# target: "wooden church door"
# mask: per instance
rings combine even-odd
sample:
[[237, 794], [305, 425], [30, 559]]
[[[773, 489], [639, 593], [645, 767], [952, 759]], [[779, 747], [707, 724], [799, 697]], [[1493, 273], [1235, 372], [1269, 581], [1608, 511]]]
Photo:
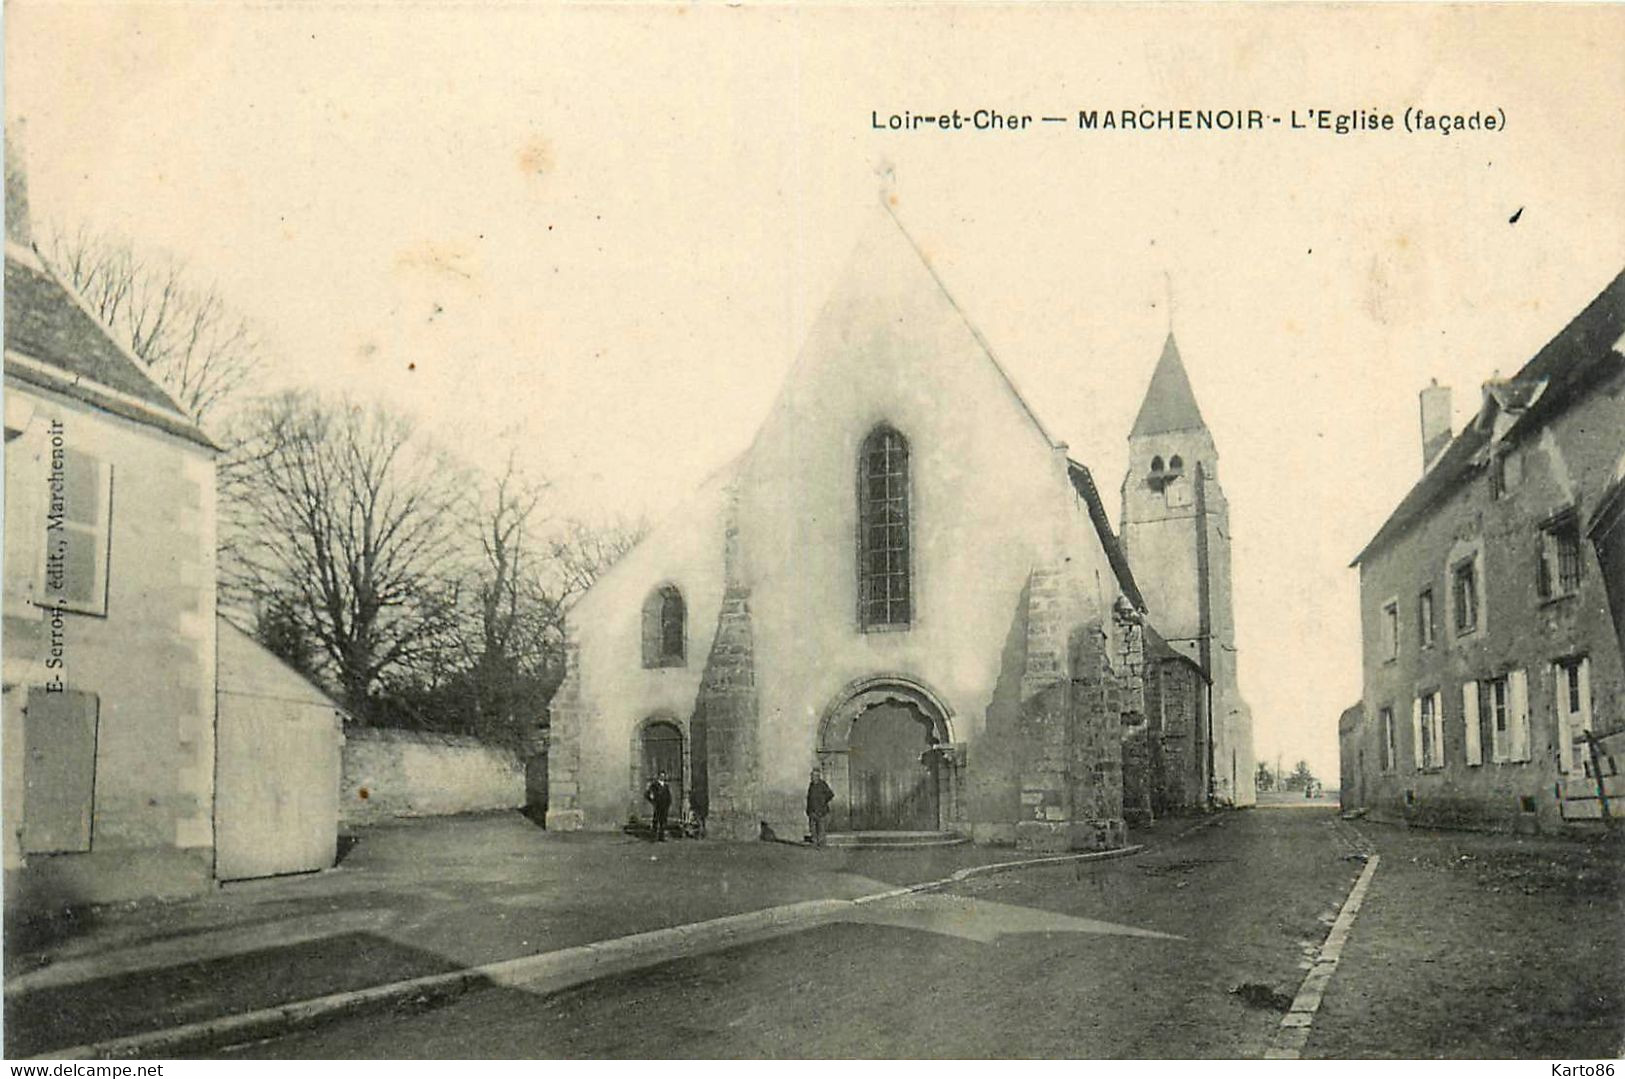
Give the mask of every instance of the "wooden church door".
[[937, 754], [928, 752], [933, 745], [931, 722], [913, 706], [887, 702], [865, 709], [853, 723], [848, 754], [851, 828], [856, 831], [933, 831], [939, 828], [938, 809]]
[[[687, 812], [682, 736], [680, 730], [672, 724], [658, 721], [647, 724], [642, 735], [643, 760], [642, 787], [637, 794], [641, 800], [649, 782], [664, 771], [672, 796], [670, 815], [671, 820], [682, 820]], [[652, 814], [652, 808], [644, 801], [643, 812]]]

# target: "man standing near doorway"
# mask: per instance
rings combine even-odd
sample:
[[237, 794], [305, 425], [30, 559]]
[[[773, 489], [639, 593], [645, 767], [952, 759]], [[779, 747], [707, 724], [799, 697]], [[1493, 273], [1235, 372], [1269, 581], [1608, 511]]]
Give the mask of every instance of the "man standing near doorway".
[[668, 815], [672, 800], [672, 794], [668, 784], [665, 771], [660, 771], [645, 790], [645, 799], [653, 806], [654, 837], [655, 841], [664, 841]]
[[832, 790], [824, 780], [820, 770], [814, 769], [811, 773], [806, 799], [806, 808], [809, 824], [810, 842], [816, 847], [824, 847], [826, 822], [834, 795]]

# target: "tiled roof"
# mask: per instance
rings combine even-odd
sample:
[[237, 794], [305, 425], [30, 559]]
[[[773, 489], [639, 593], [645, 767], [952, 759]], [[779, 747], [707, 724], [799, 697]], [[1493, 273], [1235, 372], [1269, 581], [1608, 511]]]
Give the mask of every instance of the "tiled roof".
[[[1505, 439], [1515, 439], [1524, 431], [1557, 415], [1621, 362], [1612, 349], [1625, 333], [1625, 272], [1621, 273], [1511, 379], [1492, 382], [1486, 394], [1486, 407], [1518, 409], [1516, 421], [1503, 433]], [[1350, 564], [1357, 566], [1378, 549], [1404, 534], [1437, 504], [1476, 474], [1481, 466], [1480, 453], [1493, 437], [1492, 424], [1471, 422], [1455, 437], [1434, 465], [1410, 491], [1388, 519]]]
[[1159, 434], [1172, 431], [1201, 429], [1206, 426], [1198, 406], [1174, 338], [1170, 331], [1132, 430], [1130, 437]]
[[[212, 448], [214, 444], [145, 370], [78, 301], [68, 288], [30, 252], [16, 253], [8, 247], [5, 263], [4, 291], [6, 374], [75, 397], [102, 409]], [[34, 363], [15, 362], [13, 354]]]
[[1112, 529], [1097, 488], [1087, 467], [1076, 461], [1068, 459], [1068, 472], [1072, 485], [1088, 506], [1090, 516], [1123, 594], [1142, 612], [1146, 610], [1146, 604], [1134, 578], [1129, 563], [1117, 537]]

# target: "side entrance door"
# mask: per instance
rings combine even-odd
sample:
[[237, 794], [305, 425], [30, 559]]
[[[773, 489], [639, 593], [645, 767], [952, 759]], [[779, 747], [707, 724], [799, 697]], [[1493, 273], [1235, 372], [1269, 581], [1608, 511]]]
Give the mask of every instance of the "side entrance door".
[[[687, 811], [682, 738], [681, 732], [674, 724], [656, 721], [646, 725], [643, 735], [643, 784], [638, 793], [640, 801], [648, 784], [664, 770], [672, 796], [669, 818], [674, 821], [683, 819]], [[652, 806], [643, 802], [643, 814], [652, 817]]]
[[929, 752], [934, 744], [931, 722], [917, 709], [907, 704], [885, 702], [863, 711], [854, 722], [848, 752], [851, 829], [858, 831], [934, 831], [939, 828], [937, 754]]

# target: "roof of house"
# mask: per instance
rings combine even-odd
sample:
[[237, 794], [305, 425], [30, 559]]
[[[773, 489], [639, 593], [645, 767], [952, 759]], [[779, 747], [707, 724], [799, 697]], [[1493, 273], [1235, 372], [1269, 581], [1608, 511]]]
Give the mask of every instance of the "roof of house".
[[212, 449], [218, 448], [169, 394], [32, 250], [8, 246], [5, 259], [4, 296], [5, 373], [21, 380], [80, 399], [101, 409], [153, 427]]
[[1129, 437], [1152, 435], [1175, 431], [1202, 429], [1206, 426], [1195, 398], [1174, 337], [1170, 331]]
[[1374, 536], [1350, 563], [1355, 567], [1379, 549], [1406, 533], [1439, 503], [1475, 475], [1483, 465], [1482, 450], [1494, 439], [1497, 413], [1510, 420], [1500, 435], [1509, 441], [1557, 416], [1619, 366], [1620, 356], [1613, 350], [1625, 333], [1625, 274], [1624, 270], [1512, 378], [1486, 383], [1483, 405], [1477, 417], [1456, 435], [1435, 463], [1412, 488]]
[[1090, 516], [1113, 571], [1124, 594], [1137, 609], [1143, 612], [1148, 609], [1135, 580], [1127, 558], [1116, 535], [1112, 529], [1098, 490], [1087, 466], [1068, 458], [1068, 474], [1072, 485], [1088, 506]]

